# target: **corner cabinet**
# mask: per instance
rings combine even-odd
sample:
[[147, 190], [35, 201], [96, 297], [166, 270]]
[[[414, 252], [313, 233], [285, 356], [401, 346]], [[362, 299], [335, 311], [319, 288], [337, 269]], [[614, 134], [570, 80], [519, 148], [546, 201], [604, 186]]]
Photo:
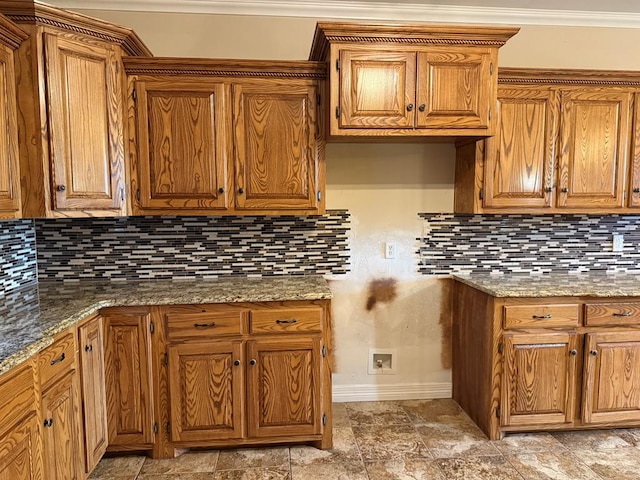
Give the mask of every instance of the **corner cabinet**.
[[329, 100], [327, 120], [329, 137], [371, 136], [433, 136], [437, 137], [488, 136], [493, 134], [495, 122], [492, 118], [496, 95], [498, 50], [519, 29], [483, 27], [448, 27], [421, 25], [367, 25], [332, 23], [319, 23], [316, 29], [310, 60], [327, 62], [329, 74], [328, 91]]
[[640, 76], [635, 72], [617, 72], [564, 70], [544, 71], [529, 69], [500, 69], [498, 76], [497, 132], [495, 136], [478, 142], [458, 142], [457, 150], [454, 210], [458, 213], [621, 213], [636, 211], [640, 194], [639, 156], [640, 152], [640, 111], [637, 104]]
[[636, 298], [553, 297], [549, 298], [496, 298], [456, 280], [454, 287], [455, 303], [453, 325], [453, 397], [492, 440], [510, 432], [564, 430], [576, 430], [594, 428], [627, 428], [640, 426], [640, 372], [634, 367], [640, 359], [640, 300]]
[[322, 101], [320, 93], [325, 71], [321, 64], [310, 62], [269, 62], [126, 58], [125, 66], [129, 81], [129, 150], [131, 157], [131, 189], [135, 194], [133, 214], [324, 214], [324, 135], [318, 118]]
[[125, 182], [124, 105], [124, 75], [121, 56], [126, 55], [150, 55], [149, 51], [131, 30], [102, 21], [37, 2], [12, 0], [1, 3], [0, 11], [29, 34], [15, 54], [18, 115], [22, 210], [25, 217], [104, 216], [127, 215], [127, 194]]

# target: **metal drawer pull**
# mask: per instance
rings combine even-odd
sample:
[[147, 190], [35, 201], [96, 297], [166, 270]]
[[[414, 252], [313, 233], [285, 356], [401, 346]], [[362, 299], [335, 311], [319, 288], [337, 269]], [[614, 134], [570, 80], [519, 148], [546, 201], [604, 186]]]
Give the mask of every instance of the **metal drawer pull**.
[[50, 362], [50, 365], [53, 366], [64, 361], [66, 357], [65, 353], [62, 353], [62, 354], [59, 358], [55, 359]]
[[278, 320], [280, 319], [276, 320], [276, 323], [281, 324], [293, 324], [297, 323], [297, 319], [283, 320]]
[[194, 323], [194, 327], [197, 328], [212, 328], [216, 326], [216, 324], [215, 322], [212, 322], [204, 324], [202, 323]]
[[617, 313], [613, 313], [613, 316], [618, 317], [629, 317], [633, 315], [633, 313], [631, 312], [621, 312]]
[[548, 319], [552, 318], [552, 316], [551, 314], [541, 315], [543, 316], [533, 315], [532, 318], [534, 319]]

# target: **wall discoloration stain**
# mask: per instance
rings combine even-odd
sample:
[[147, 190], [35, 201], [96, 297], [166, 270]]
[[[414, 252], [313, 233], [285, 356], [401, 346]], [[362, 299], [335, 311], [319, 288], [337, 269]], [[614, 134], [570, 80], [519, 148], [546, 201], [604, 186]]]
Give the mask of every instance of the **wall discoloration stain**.
[[383, 278], [379, 279], [375, 279], [368, 283], [368, 296], [365, 309], [370, 312], [375, 307], [377, 303], [390, 303], [394, 301], [397, 296], [397, 280], [393, 278]]
[[441, 301], [439, 323], [441, 331], [442, 342], [441, 359], [441, 364], [443, 369], [452, 369], [452, 283], [452, 279], [440, 279], [441, 287]]

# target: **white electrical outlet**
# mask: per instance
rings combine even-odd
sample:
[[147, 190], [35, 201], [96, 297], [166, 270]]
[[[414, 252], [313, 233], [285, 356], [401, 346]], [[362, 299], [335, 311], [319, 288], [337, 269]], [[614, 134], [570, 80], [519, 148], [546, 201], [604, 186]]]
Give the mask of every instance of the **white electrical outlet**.
[[386, 242], [385, 245], [385, 258], [388, 259], [395, 259], [396, 257], [396, 246], [395, 242]]
[[612, 252], [622, 252], [624, 249], [624, 236], [621, 234], [613, 234], [612, 236], [613, 242]]

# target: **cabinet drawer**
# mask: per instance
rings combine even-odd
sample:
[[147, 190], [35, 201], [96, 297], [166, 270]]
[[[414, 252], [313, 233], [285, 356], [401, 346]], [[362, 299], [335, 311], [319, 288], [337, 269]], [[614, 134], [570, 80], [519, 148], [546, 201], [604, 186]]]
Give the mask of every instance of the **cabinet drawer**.
[[503, 325], [505, 329], [514, 328], [539, 328], [562, 327], [575, 327], [579, 325], [579, 306], [570, 304], [568, 305], [518, 305], [504, 306], [504, 310]]
[[585, 325], [590, 326], [621, 325], [640, 324], [640, 303], [607, 303], [585, 304]]
[[240, 335], [242, 332], [242, 311], [218, 312], [205, 312], [183, 313], [166, 313], [167, 329], [167, 336], [169, 340], [208, 338], [215, 335]]
[[310, 307], [308, 308], [288, 308], [259, 310], [251, 311], [250, 333], [254, 334], [259, 333], [277, 333], [288, 332], [292, 333], [305, 332], [320, 332], [322, 329], [323, 309], [318, 307]]
[[38, 359], [38, 367], [40, 375], [42, 388], [44, 389], [50, 385], [53, 381], [61, 377], [69, 371], [75, 368], [75, 337], [73, 333], [69, 332], [55, 341], [52, 345], [48, 347], [39, 354]]

